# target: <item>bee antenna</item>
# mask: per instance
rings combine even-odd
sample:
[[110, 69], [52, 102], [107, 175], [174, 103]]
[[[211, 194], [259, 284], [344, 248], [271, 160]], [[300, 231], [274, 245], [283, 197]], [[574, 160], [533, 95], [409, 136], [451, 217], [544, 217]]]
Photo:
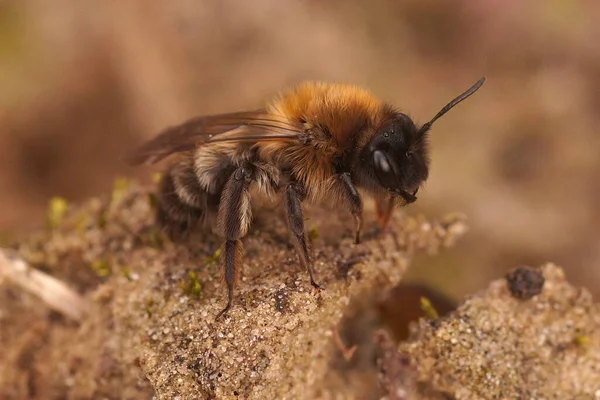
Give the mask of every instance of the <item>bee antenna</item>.
[[458, 96], [449, 103], [444, 107], [428, 122], [421, 127], [418, 132], [418, 136], [422, 136], [430, 129], [432, 125], [436, 120], [442, 116], [459, 103], [467, 98], [477, 91], [483, 84], [486, 80], [486, 77], [482, 77], [481, 79], [476, 82], [473, 86], [463, 93]]

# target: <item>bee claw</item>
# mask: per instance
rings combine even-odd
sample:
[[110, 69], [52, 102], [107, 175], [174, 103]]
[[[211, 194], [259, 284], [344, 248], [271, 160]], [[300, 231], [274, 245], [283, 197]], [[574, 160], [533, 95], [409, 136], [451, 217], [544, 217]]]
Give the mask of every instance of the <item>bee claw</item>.
[[230, 310], [232, 305], [232, 301], [230, 300], [229, 300], [225, 308], [219, 312], [215, 318], [215, 322], [216, 321], [218, 320]]
[[318, 291], [320, 291], [318, 292], [325, 290], [322, 287], [313, 280], [311, 278], [311, 285]]

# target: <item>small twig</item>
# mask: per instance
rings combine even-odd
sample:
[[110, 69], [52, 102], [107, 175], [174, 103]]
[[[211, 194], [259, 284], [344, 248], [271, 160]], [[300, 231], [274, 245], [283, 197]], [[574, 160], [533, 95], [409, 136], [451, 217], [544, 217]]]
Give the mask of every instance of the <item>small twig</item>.
[[350, 361], [350, 360], [357, 349], [357, 346], [355, 345], [349, 348], [347, 348], [343, 342], [337, 329], [335, 329], [333, 333], [335, 342], [336, 342], [336, 345], [341, 352], [343, 356], [346, 361]]
[[74, 320], [79, 321], [88, 310], [88, 304], [85, 299], [61, 281], [31, 267], [17, 255], [13, 252], [7, 249], [0, 249], [0, 283], [5, 279], [7, 279], [26, 291], [38, 297], [51, 308], [61, 313]]

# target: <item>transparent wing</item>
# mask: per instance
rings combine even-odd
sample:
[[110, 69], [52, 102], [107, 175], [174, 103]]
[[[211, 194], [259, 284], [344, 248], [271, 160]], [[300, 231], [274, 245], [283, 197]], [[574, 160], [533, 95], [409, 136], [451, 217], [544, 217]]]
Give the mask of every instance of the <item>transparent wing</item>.
[[148, 164], [153, 164], [172, 154], [194, 149], [207, 143], [219, 142], [281, 140], [297, 140], [302, 132], [301, 126], [293, 124], [281, 117], [270, 114], [263, 109], [259, 110], [197, 117], [178, 125], [167, 128], [125, 157], [126, 161], [131, 165]]

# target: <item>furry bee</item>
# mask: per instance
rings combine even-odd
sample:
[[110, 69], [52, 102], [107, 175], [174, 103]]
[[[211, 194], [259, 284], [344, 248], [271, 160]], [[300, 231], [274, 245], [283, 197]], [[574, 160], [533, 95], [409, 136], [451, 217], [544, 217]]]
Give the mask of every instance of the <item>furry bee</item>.
[[335, 200], [347, 207], [354, 220], [354, 242], [360, 243], [363, 203], [358, 188], [374, 197], [379, 226], [384, 230], [395, 206], [401, 206], [414, 202], [418, 191], [429, 175], [428, 133], [433, 123], [453, 107], [477, 91], [485, 82], [485, 77], [448, 104], [430, 121], [418, 128], [410, 117], [390, 104], [379, 100], [367, 90], [349, 84], [309, 82], [302, 83], [278, 95], [262, 109], [197, 117], [176, 126], [170, 126], [126, 157], [131, 165], [152, 164], [176, 153], [182, 156], [163, 173], [159, 189], [155, 222], [173, 237], [184, 235], [200, 222], [215, 216], [218, 230], [224, 241], [221, 254], [228, 293], [227, 305], [216, 317], [223, 315], [231, 308], [242, 249], [242, 240], [251, 224], [250, 187], [267, 196], [282, 193], [287, 224], [301, 264], [308, 272], [312, 286], [319, 289], [309, 254], [301, 206], [303, 201]]

